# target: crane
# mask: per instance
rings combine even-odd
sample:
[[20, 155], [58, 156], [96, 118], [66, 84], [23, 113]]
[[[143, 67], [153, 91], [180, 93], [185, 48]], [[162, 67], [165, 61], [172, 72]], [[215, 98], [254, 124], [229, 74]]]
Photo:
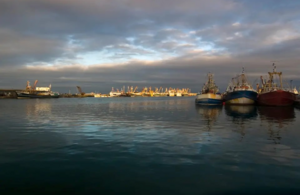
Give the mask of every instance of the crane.
[[82, 95], [86, 94], [82, 91], [82, 90], [80, 86], [77, 86], [78, 92]]
[[30, 82], [28, 81], [27, 80], [26, 90], [31, 90]]
[[32, 89], [35, 90], [36, 88], [36, 87], [38, 80], [35, 80], [34, 84]]
[[158, 91], [158, 93], [162, 93], [163, 88], [161, 86]]

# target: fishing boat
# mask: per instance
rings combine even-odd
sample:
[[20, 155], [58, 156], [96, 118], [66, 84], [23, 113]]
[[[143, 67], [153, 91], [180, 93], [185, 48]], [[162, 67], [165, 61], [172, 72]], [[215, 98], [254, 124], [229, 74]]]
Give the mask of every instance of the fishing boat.
[[59, 98], [59, 93], [57, 92], [47, 92], [31, 91], [17, 91], [16, 94], [17, 92], [17, 97], [18, 99], [31, 98]]
[[178, 97], [182, 97], [182, 93], [181, 90], [177, 90], [175, 95]]
[[57, 98], [59, 97], [59, 93], [57, 92], [52, 92], [51, 89], [51, 85], [50, 83], [49, 87], [36, 87], [38, 80], [36, 80], [34, 84], [34, 86], [30, 86], [30, 82], [28, 80], [27, 83], [25, 90], [20, 91], [16, 91], [17, 97], [18, 99], [29, 98]]
[[101, 93], [95, 93], [94, 96], [95, 98], [99, 98], [102, 97]]
[[175, 96], [175, 90], [171, 88], [168, 90], [168, 96], [172, 97]]
[[119, 92], [118, 88], [116, 92], [112, 86], [112, 89], [110, 93], [109, 94], [110, 97], [118, 97], [123, 93]]
[[131, 97], [141, 97], [143, 94], [140, 92], [133, 92], [135, 93], [131, 93]]
[[225, 93], [223, 95], [224, 100], [226, 104], [245, 105], [255, 104], [256, 102], [258, 93], [257, 92], [248, 82], [246, 76], [244, 72], [244, 67], [242, 73], [242, 74], [239, 75], [233, 78], [232, 79], [227, 88]]
[[[283, 88], [282, 79], [282, 72], [278, 72], [277, 73], [275, 64], [273, 62], [273, 72], [268, 72], [268, 80], [264, 79], [261, 75], [261, 82], [262, 86], [261, 87], [257, 86], [259, 87], [258, 94], [258, 99], [257, 101], [259, 105], [272, 106], [289, 106], [293, 105], [295, 101], [297, 96], [293, 90]], [[279, 83], [278, 85], [275, 81], [277, 77], [279, 79]]]
[[221, 105], [223, 101], [222, 102], [222, 97], [217, 86], [216, 85], [213, 78], [213, 74], [209, 73], [207, 76], [208, 78], [207, 82], [204, 85], [201, 92], [197, 93], [195, 101], [196, 104], [203, 105]]

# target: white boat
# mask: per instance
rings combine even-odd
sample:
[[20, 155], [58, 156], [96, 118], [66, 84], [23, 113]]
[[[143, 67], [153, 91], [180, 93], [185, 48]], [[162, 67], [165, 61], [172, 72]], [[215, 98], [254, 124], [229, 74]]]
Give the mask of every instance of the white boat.
[[120, 92], [110, 92], [110, 97], [118, 97], [123, 93]]
[[181, 97], [182, 95], [182, 93], [181, 92], [177, 92], [176, 95], [177, 97]]
[[122, 95], [122, 93], [117, 90], [116, 92], [113, 87], [112, 90], [109, 94], [110, 97], [118, 97]]
[[176, 95], [175, 94], [173, 90], [169, 90], [168, 95], [168, 96], [172, 97]]
[[196, 104], [203, 105], [221, 105], [223, 101], [222, 102], [222, 97], [217, 86], [216, 85], [213, 78], [213, 74], [209, 73], [207, 76], [208, 78], [207, 82], [204, 85], [201, 92], [197, 93], [195, 101]]

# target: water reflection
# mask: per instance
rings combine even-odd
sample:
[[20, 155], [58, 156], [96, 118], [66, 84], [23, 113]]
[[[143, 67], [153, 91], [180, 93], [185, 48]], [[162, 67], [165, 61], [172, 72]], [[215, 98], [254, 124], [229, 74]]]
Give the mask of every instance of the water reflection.
[[268, 133], [270, 137], [270, 140], [273, 140], [275, 144], [279, 144], [281, 139], [281, 130], [284, 128], [288, 127], [290, 123], [294, 120], [295, 116], [294, 107], [258, 107], [258, 111], [260, 116], [261, 121], [267, 126]]
[[240, 140], [241, 142], [246, 134], [246, 125], [249, 125], [249, 122], [247, 121], [255, 119], [257, 116], [257, 110], [256, 106], [252, 105], [240, 106], [242, 105], [226, 105], [225, 107], [225, 111], [227, 116], [231, 117], [231, 121], [235, 124], [237, 124], [237, 129], [234, 128], [233, 131], [238, 133], [241, 135]]
[[236, 118], [246, 119], [253, 118], [257, 116], [257, 110], [256, 106], [250, 105], [245, 106], [235, 105], [226, 105], [225, 108], [226, 114], [231, 117]]
[[48, 122], [50, 118], [49, 118], [52, 114], [52, 106], [51, 102], [41, 102], [37, 101], [35, 102], [26, 102], [26, 116], [27, 116], [29, 120], [31, 120], [36, 123], [37, 122], [42, 122], [40, 123]]
[[217, 119], [220, 114], [222, 110], [222, 105], [212, 105], [208, 106], [202, 105], [196, 105], [196, 109], [197, 111], [205, 121], [209, 131], [211, 130], [212, 126]]
[[280, 124], [284, 125], [283, 124], [293, 120], [295, 117], [294, 107], [258, 107], [258, 111], [262, 120], [265, 120], [277, 123]]

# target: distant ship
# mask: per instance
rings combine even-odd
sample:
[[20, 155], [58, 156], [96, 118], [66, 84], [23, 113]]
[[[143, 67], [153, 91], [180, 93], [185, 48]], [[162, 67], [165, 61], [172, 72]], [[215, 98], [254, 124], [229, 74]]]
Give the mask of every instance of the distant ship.
[[118, 97], [123, 93], [119, 92], [119, 90], [115, 91], [113, 87], [110, 93], [109, 92], [110, 97]]
[[17, 97], [18, 99], [27, 98], [57, 98], [59, 97], [59, 93], [57, 92], [52, 92], [51, 89], [51, 85], [50, 83], [49, 87], [36, 87], [38, 80], [36, 80], [33, 87], [30, 86], [30, 82], [28, 80], [27, 82], [26, 89], [23, 91], [16, 91]]
[[107, 94], [95, 93], [94, 96], [96, 98], [100, 98], [109, 97]]
[[171, 88], [168, 90], [168, 96], [171, 97], [175, 96], [175, 90]]
[[247, 81], [247, 80], [246, 76], [244, 72], [244, 67], [243, 70], [242, 74], [241, 74], [234, 78], [232, 78], [232, 80], [229, 84], [226, 91], [223, 95], [224, 100], [226, 104], [246, 105], [255, 104], [257, 99], [257, 95], [258, 95], [257, 91], [253, 89], [253, 88]]
[[182, 92], [179, 90], [178, 89], [175, 95], [178, 97], [181, 97], [182, 96]]
[[[282, 72], [278, 72], [277, 73], [275, 64], [273, 62], [273, 72], [268, 72], [269, 76], [269, 77], [268, 81], [264, 80], [262, 76], [261, 79], [262, 87], [259, 88], [258, 103], [259, 105], [274, 106], [289, 106], [293, 105], [296, 100], [297, 95], [294, 90], [284, 89], [282, 83]], [[275, 77], [276, 75], [279, 79], [279, 83], [278, 85], [275, 81]]]
[[216, 85], [213, 78], [213, 74], [209, 73], [207, 76], [208, 78], [207, 82], [204, 85], [201, 92], [198, 93], [195, 100], [195, 103], [201, 105], [221, 105], [223, 101], [222, 102], [222, 97], [217, 86]]
[[32, 92], [25, 91], [21, 92], [15, 92], [17, 93], [17, 97], [18, 99], [27, 98], [59, 98], [59, 93], [55, 92], [42, 92], [38, 91]]

